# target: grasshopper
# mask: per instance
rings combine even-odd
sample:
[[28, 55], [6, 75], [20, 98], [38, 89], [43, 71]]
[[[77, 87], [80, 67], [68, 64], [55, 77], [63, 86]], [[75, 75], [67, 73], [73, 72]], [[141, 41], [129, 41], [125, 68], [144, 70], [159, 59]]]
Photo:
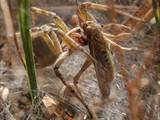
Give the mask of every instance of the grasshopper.
[[[107, 9], [106, 6], [88, 2], [84, 3], [83, 3], [78, 7], [77, 14], [79, 18], [81, 28], [83, 29], [83, 36], [84, 34], [83, 40], [86, 41], [87, 41], [87, 45], [89, 46], [90, 53], [96, 60], [96, 62], [92, 64], [94, 64], [95, 69], [98, 82], [98, 84], [102, 97], [101, 96], [102, 103], [106, 103], [109, 99], [110, 91], [110, 86], [112, 81], [113, 81], [115, 73], [115, 69], [113, 59], [111, 52], [110, 45], [113, 45], [119, 48], [121, 49], [119, 50], [133, 50], [136, 48], [125, 48], [117, 44], [111, 40], [110, 39], [118, 37], [116, 38], [119, 38], [122, 34], [123, 38], [128, 34], [126, 32], [124, 35], [124, 33], [117, 35], [118, 36], [109, 33], [105, 33], [104, 30], [105, 27], [104, 26], [102, 27], [96, 20], [87, 10], [88, 9], [91, 7], [91, 9], [95, 8], [96, 9], [101, 9], [105, 10]], [[82, 67], [75, 77], [74, 78], [74, 84], [77, 85], [78, 83], [78, 81], [81, 75], [92, 63], [92, 61], [91, 61], [87, 58]], [[106, 26], [115, 25], [120, 27], [129, 31], [131, 31], [130, 27], [119, 24], [112, 24], [112, 23], [109, 25], [104, 25]], [[140, 21], [140, 19], [136, 17], [126, 14], [128, 13], [123, 13], [123, 15], [126, 15], [130, 17], [139, 21]]]
[[110, 93], [110, 85], [114, 78], [115, 71], [114, 70], [114, 65], [110, 48], [109, 47], [109, 43], [107, 42], [106, 41], [101, 32], [101, 27], [94, 23], [89, 23], [91, 24], [84, 24], [83, 27], [84, 32], [87, 37], [90, 53], [96, 60], [98, 62], [94, 63], [94, 65], [95, 69], [97, 78], [100, 91], [102, 95], [102, 100], [103, 100], [109, 97]]

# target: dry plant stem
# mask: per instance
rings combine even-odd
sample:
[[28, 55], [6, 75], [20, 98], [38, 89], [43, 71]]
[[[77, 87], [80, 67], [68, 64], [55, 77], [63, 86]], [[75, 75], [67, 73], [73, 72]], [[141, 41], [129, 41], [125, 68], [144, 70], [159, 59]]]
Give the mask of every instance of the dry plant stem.
[[[142, 67], [140, 70], [139, 74], [137, 76], [136, 80], [130, 83], [129, 80], [129, 76], [126, 70], [125, 71], [126, 66], [124, 58], [124, 54], [123, 51], [118, 48], [117, 52], [118, 52], [119, 56], [118, 54], [119, 60], [121, 73], [125, 84], [128, 90], [129, 98], [129, 107], [131, 114], [131, 118], [134, 120], [138, 120], [140, 116], [143, 119], [143, 106], [140, 102], [140, 100], [138, 96], [139, 95], [140, 81], [146, 71], [148, 67], [147, 68], [143, 66]], [[148, 8], [140, 7], [140, 10], [144, 11], [142, 13], [138, 11], [134, 14], [138, 17], [139, 17], [143, 18], [146, 21], [150, 20], [152, 15], [152, 13], [150, 11], [151, 8], [149, 6]], [[129, 20], [123, 25], [131, 27], [134, 30], [138, 29], [142, 27], [143, 27], [144, 23], [137, 21], [131, 18], [127, 19]], [[148, 62], [151, 57], [149, 57], [145, 63], [146, 66], [149, 66], [150, 62]], [[141, 113], [142, 113], [142, 114], [138, 114]]]
[[[140, 119], [136, 116], [140, 115], [140, 118], [141, 116], [143, 120], [143, 114], [139, 114], [140, 112], [143, 113], [144, 113], [143, 107], [144, 108], [140, 102], [137, 102], [141, 100], [138, 98], [140, 86], [141, 84], [141, 80], [143, 76], [146, 72], [151, 66], [154, 61], [154, 57], [155, 58], [157, 57], [153, 55], [156, 55], [156, 52], [159, 48], [159, 46], [154, 44], [155, 43], [160, 44], [156, 42], [158, 41], [159, 42], [156, 38], [153, 42], [153, 45], [150, 51], [148, 56], [147, 57], [144, 62], [144, 66], [143, 64], [142, 67], [141, 67], [135, 80], [131, 82], [128, 86], [129, 98], [129, 103], [130, 103], [129, 107], [131, 111], [132, 119], [136, 120]], [[151, 16], [152, 16], [150, 9], [145, 16], [148, 20], [150, 17]], [[135, 106], [136, 104], [136, 108]]]
[[129, 82], [129, 75], [126, 70], [125, 71], [126, 66], [124, 58], [124, 54], [123, 51], [122, 51], [118, 49], [117, 50], [118, 56], [118, 60], [120, 64], [120, 72], [122, 75], [123, 80], [126, 87], [128, 91], [128, 98], [129, 106], [128, 106], [131, 113], [131, 116], [132, 120], [139, 120], [138, 117], [140, 111], [141, 115], [143, 113], [141, 103], [140, 105], [140, 101], [138, 95], [139, 93], [137, 87]]
[[[131, 113], [131, 116], [132, 120], [140, 120], [140, 119], [144, 120], [144, 115], [143, 117], [144, 113], [144, 109], [143, 111], [144, 106], [143, 106], [139, 97], [138, 98], [139, 92], [137, 92], [138, 91], [140, 90], [138, 90], [132, 86], [130, 89], [132, 91], [128, 91], [128, 96], [129, 106], [128, 106]], [[134, 92], [136, 91], [136, 93]]]
[[[140, 29], [144, 27], [145, 23], [149, 21], [153, 18], [153, 14], [152, 9], [149, 9], [143, 17], [143, 19], [146, 21], [142, 23], [138, 22], [136, 23], [136, 29]], [[134, 31], [135, 29], [135, 28], [133, 29]], [[133, 25], [134, 27], [134, 24]]]
[[14, 45], [15, 47], [14, 41], [16, 41], [15, 38], [14, 32], [13, 21], [11, 15], [10, 9], [8, 4], [8, 0], [0, 0], [0, 4], [3, 12], [5, 22], [7, 37], [8, 49], [7, 53], [8, 51], [6, 58], [7, 56], [7, 64], [10, 65], [12, 66], [10, 67], [15, 67], [16, 65], [16, 53], [15, 49]]
[[129, 95], [129, 108], [131, 112], [132, 119], [135, 120], [139, 120], [138, 116], [142, 118], [143, 118], [143, 114], [144, 112], [143, 108], [144, 108], [142, 103], [140, 103], [140, 98], [138, 97], [139, 95], [139, 91], [141, 84], [141, 80], [143, 76], [146, 72], [151, 66], [152, 61], [153, 59], [154, 49], [152, 49], [150, 53], [145, 60], [144, 65], [141, 66], [143, 67], [141, 67], [135, 80], [131, 81], [127, 86], [128, 91]]
[[[160, 49], [158, 48], [157, 47], [153, 45], [153, 46], [150, 51], [150, 53], [146, 58], [144, 62], [144, 66], [143, 64], [139, 71], [137, 77], [136, 75], [136, 79], [129, 83], [127, 86], [129, 94], [129, 107], [131, 111], [132, 117], [132, 119], [137, 120], [139, 119], [136, 116], [140, 113], [138, 112], [142, 113], [145, 111], [143, 111], [143, 107], [141, 103], [140, 104], [140, 99], [138, 98], [140, 86], [141, 86], [141, 80], [144, 75], [146, 72], [151, 66], [153, 62], [154, 57], [155, 57], [154, 55], [157, 49]], [[158, 40], [154, 40], [153, 43], [157, 41]], [[143, 113], [142, 115], [139, 116], [142, 117]]]
[[14, 35], [15, 43], [18, 54], [20, 60], [24, 67], [25, 67], [25, 62], [22, 56], [22, 51], [21, 53], [20, 47], [18, 43], [18, 41], [15, 34]]
[[122, 23], [126, 26], [128, 26], [133, 29], [136, 30], [141, 28], [145, 25], [143, 24], [147, 22], [152, 18], [153, 18], [152, 7], [151, 9], [151, 4], [148, 3], [148, 4], [141, 6], [140, 7], [133, 15], [141, 18], [145, 21], [143, 22], [135, 21], [134, 19], [130, 18], [123, 22], [125, 23]]
[[36, 18], [35, 13], [31, 12], [32, 24], [34, 27], [36, 24]]
[[139, 103], [138, 93], [135, 94], [134, 92], [135, 92], [134, 90], [138, 91], [136, 87], [132, 85], [129, 81], [130, 77], [129, 79], [129, 75], [126, 69], [126, 63], [124, 57], [124, 52], [119, 48], [118, 47], [116, 54], [117, 52], [118, 58], [118, 59], [120, 66], [120, 73], [122, 74], [122, 78], [126, 87], [128, 91], [129, 97], [128, 95], [129, 103], [129, 109], [131, 113], [131, 116], [133, 120], [139, 120], [136, 118], [135, 117], [139, 114], [138, 107], [139, 109], [138, 105], [139, 107], [138, 103], [139, 105], [138, 101]]
[[126, 87], [129, 83], [129, 77], [128, 73], [125, 69], [126, 67], [126, 63], [124, 57], [124, 53], [121, 49], [117, 48], [116, 50], [117, 56], [118, 54], [118, 59], [120, 66], [120, 72], [122, 75], [122, 79], [124, 82], [124, 83]]
[[110, 7], [107, 12], [108, 13], [110, 18], [110, 22], [115, 23], [116, 23], [116, 19], [117, 15], [115, 9], [115, 4], [113, 0], [109, 0], [111, 1], [107, 1], [107, 2]]

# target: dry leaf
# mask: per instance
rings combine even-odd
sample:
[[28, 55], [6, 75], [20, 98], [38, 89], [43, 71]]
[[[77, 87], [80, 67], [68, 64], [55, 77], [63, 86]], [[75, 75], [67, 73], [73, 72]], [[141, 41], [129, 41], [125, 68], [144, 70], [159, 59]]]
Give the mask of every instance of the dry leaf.
[[9, 89], [6, 87], [1, 86], [0, 89], [1, 97], [3, 101], [7, 101], [6, 100], [8, 97], [9, 93]]

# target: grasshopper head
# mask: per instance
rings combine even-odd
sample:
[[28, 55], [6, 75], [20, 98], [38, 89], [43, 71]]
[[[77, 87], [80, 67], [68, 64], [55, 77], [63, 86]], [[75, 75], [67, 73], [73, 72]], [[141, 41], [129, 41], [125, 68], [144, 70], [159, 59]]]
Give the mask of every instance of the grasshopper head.
[[98, 24], [94, 22], [90, 21], [84, 23], [83, 22], [82, 27], [84, 31], [84, 33], [87, 37], [88, 38], [89, 38], [94, 35], [98, 33], [102, 30], [102, 27]]

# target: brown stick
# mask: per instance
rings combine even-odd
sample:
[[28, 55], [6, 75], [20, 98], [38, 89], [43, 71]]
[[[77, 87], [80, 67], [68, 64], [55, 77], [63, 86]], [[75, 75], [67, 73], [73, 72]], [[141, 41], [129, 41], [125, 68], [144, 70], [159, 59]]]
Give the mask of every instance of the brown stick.
[[139, 29], [143, 27], [145, 23], [152, 19], [153, 16], [152, 11], [152, 7], [150, 3], [147, 4], [142, 6], [137, 10], [138, 11], [133, 14], [133, 15], [138, 17], [144, 20], [144, 22], [135, 21], [134, 19], [130, 18], [126, 21], [125, 20], [124, 25], [131, 27], [133, 29]]
[[8, 2], [8, 0], [0, 0], [0, 3], [2, 11], [3, 12], [4, 18], [6, 29], [8, 48], [6, 55], [7, 58], [6, 59], [7, 64], [11, 67], [15, 67], [17, 63], [16, 64], [17, 60], [17, 56], [16, 52], [17, 54], [15, 47], [15, 43], [13, 43], [17, 41], [16, 40], [14, 28], [13, 22], [11, 14], [10, 9]]

